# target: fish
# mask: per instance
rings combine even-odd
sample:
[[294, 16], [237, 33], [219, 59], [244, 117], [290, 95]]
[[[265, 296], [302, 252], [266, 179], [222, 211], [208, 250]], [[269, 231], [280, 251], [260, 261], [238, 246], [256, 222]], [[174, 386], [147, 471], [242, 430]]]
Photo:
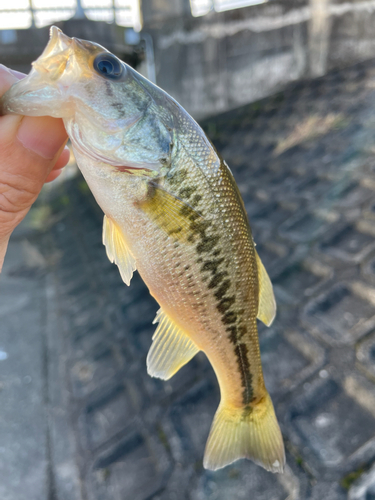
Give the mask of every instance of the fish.
[[207, 469], [217, 470], [241, 458], [247, 458], [271, 472], [282, 473], [286, 464], [283, 439], [270, 396], [265, 386], [261, 363], [257, 324], [257, 318], [269, 327], [276, 315], [276, 304], [270, 279], [257, 253], [243, 201], [230, 169], [195, 120], [168, 94], [98, 44], [65, 35], [58, 27], [52, 27], [46, 49], [33, 64], [29, 75], [12, 86], [0, 100], [0, 114], [61, 117], [71, 141], [77, 163], [93, 194], [104, 213], [103, 240], [108, 258], [118, 266], [123, 280], [128, 286], [136, 269], [160, 307], [153, 322], [157, 324], [147, 358], [147, 371], [153, 377], [168, 380], [200, 351], [206, 355], [217, 377], [221, 399], [212, 424], [204, 454], [203, 466]]

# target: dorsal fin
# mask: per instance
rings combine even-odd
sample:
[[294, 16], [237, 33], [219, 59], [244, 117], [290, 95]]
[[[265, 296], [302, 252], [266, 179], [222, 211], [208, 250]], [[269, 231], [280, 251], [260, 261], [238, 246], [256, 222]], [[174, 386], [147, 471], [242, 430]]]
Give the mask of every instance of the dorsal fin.
[[121, 276], [124, 282], [129, 285], [134, 272], [136, 269], [136, 263], [135, 259], [129, 250], [122, 232], [116, 223], [111, 219], [105, 215], [103, 222], [103, 243], [105, 246], [107, 255], [110, 261], [118, 266]]
[[260, 258], [255, 250], [256, 259], [258, 272], [259, 294], [258, 319], [262, 321], [266, 326], [270, 326], [275, 318], [276, 312], [276, 303], [274, 295], [273, 290], [272, 284]]
[[160, 309], [157, 314], [153, 323], [159, 323], [157, 328], [152, 338], [153, 341], [147, 357], [147, 371], [150, 376], [166, 380], [170, 378], [183, 366], [192, 359], [199, 349], [186, 333], [185, 333]]

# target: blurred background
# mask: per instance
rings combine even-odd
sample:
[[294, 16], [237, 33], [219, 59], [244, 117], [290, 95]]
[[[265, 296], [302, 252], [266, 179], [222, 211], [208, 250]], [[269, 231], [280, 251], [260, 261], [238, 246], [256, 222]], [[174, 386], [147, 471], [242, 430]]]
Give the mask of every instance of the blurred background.
[[215, 376], [202, 352], [168, 382], [148, 378], [145, 361], [154, 328], [152, 323], [158, 307], [136, 272], [129, 289], [123, 284], [116, 267], [108, 262], [101, 240], [102, 216], [72, 158], [63, 176], [45, 188], [27, 217], [12, 235], [0, 283], [0, 500], [375, 500], [375, 4], [375, 0], [142, 0], [0, 0], [0, 63], [26, 73], [45, 47], [51, 23], [70, 35], [100, 43], [172, 95], [197, 119], [231, 168], [244, 199], [259, 254], [273, 281], [279, 311], [272, 328], [259, 327], [265, 381], [275, 404], [286, 446], [288, 467], [283, 475], [273, 475], [245, 460], [213, 473], [202, 468], [205, 441], [220, 397]]

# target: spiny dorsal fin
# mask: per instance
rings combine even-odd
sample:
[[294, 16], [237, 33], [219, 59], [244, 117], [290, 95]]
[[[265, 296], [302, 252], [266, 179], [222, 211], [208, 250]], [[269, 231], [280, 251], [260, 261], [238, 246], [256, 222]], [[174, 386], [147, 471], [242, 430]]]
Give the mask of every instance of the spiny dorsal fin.
[[274, 295], [273, 290], [272, 284], [260, 258], [255, 250], [256, 259], [258, 272], [259, 294], [258, 319], [262, 321], [266, 326], [270, 326], [275, 318], [276, 312], [276, 303]]
[[191, 339], [160, 309], [157, 314], [153, 323], [159, 323], [157, 328], [153, 336], [153, 341], [147, 357], [147, 371], [150, 376], [166, 380], [170, 378], [183, 366], [192, 359], [199, 349]]
[[107, 255], [110, 261], [118, 266], [121, 276], [124, 282], [129, 285], [134, 272], [136, 269], [136, 263], [135, 259], [130, 252], [128, 248], [121, 229], [108, 217], [104, 215], [103, 226], [103, 243], [105, 246]]
[[154, 181], [149, 183], [150, 190], [149, 197], [144, 201], [139, 204], [139, 208], [145, 212], [154, 222], [170, 236], [178, 240], [186, 240], [191, 233], [192, 222], [202, 220], [202, 215], [198, 212], [189, 204], [163, 188]]

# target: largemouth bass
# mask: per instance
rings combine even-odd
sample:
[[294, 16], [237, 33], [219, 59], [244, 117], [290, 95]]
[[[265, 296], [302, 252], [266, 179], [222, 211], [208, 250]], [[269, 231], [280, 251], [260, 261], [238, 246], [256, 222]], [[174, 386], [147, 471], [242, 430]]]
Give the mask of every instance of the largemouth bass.
[[128, 285], [136, 268], [161, 307], [155, 319], [158, 324], [147, 359], [147, 369], [150, 376], [169, 379], [199, 351], [205, 353], [215, 371], [221, 391], [221, 401], [213, 421], [204, 456], [204, 467], [215, 470], [245, 456], [271, 472], [282, 472], [285, 464], [284, 445], [271, 400], [263, 380], [257, 329], [257, 318], [269, 326], [274, 319], [276, 308], [271, 282], [256, 251], [244, 205], [231, 172], [199, 126], [175, 100], [98, 44], [66, 36], [57, 27], [52, 27], [49, 42], [27, 77], [14, 85], [1, 100], [0, 112], [37, 116], [47, 115], [63, 118], [80, 169], [104, 213], [103, 240], [109, 259], [117, 264], [124, 282]]

